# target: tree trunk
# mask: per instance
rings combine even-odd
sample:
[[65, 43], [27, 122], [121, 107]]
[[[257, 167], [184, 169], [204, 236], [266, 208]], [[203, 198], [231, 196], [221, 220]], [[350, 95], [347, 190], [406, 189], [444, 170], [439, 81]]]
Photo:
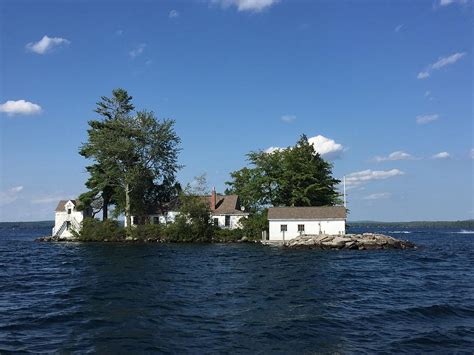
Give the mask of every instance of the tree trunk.
[[125, 214], [127, 225], [127, 234], [130, 234], [131, 226], [130, 204], [130, 187], [128, 182], [126, 182], [125, 187]]
[[102, 220], [104, 221], [108, 219], [108, 210], [109, 200], [111, 200], [107, 197], [104, 197], [104, 195], [102, 195], [103, 200], [102, 215]]

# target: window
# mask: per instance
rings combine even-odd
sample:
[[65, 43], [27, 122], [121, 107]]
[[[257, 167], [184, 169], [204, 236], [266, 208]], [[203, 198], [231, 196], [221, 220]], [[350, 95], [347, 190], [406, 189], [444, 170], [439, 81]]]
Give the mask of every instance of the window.
[[134, 216], [133, 215], [132, 221], [132, 225], [138, 225], [139, 222], [138, 217]]
[[287, 230], [287, 225], [286, 224], [282, 224], [280, 227], [282, 228], [280, 228], [281, 232], [286, 232]]
[[72, 212], [71, 208], [69, 208], [68, 207], [67, 214], [71, 214], [71, 210]]
[[153, 219], [153, 224], [159, 224], [160, 222], [160, 220], [158, 216], [154, 216]]
[[214, 218], [213, 221], [214, 226], [218, 226], [219, 224], [218, 218]]
[[298, 227], [298, 232], [304, 232], [305, 230], [305, 225], [303, 224], [299, 224]]
[[230, 216], [227, 216], [226, 214], [225, 219], [225, 225], [226, 227], [230, 227]]
[[69, 230], [70, 230], [71, 222], [67, 221], [66, 224], [66, 229]]

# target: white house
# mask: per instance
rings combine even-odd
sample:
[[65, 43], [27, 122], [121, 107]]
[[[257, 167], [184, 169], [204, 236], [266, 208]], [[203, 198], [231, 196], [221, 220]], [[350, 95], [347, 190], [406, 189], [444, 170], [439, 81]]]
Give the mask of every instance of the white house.
[[[250, 213], [245, 212], [245, 208], [241, 205], [240, 200], [238, 195], [218, 195], [214, 188], [211, 195], [203, 196], [199, 196], [210, 206], [212, 222], [217, 226], [222, 228], [233, 229], [240, 228], [241, 226], [240, 222], [241, 218], [247, 218]], [[160, 224], [172, 223], [179, 214], [179, 212], [171, 210], [164, 214], [158, 213], [146, 216], [148, 220], [151, 224], [155, 224], [162, 223]], [[140, 223], [139, 218], [132, 216], [132, 225], [136, 225]]]
[[52, 236], [56, 236], [64, 238], [69, 238], [73, 237], [72, 230], [79, 231], [81, 227], [81, 224], [84, 218], [90, 215], [90, 211], [86, 209], [87, 210], [79, 211], [77, 209], [78, 201], [74, 200], [61, 200], [58, 204], [55, 211], [55, 224], [52, 230]]
[[328, 206], [326, 207], [273, 207], [268, 209], [269, 231], [269, 240], [279, 241], [291, 239], [301, 235], [316, 235], [320, 234], [337, 235], [341, 235], [345, 234], [345, 227], [347, 214], [345, 206]]

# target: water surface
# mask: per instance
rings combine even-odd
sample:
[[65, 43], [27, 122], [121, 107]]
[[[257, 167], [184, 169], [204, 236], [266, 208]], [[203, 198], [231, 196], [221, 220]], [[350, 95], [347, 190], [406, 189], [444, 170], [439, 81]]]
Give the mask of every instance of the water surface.
[[149, 352], [154, 351], [187, 353], [220, 352], [263, 353], [328, 352], [472, 352], [474, 345], [474, 235], [472, 231], [448, 230], [378, 230], [414, 242], [420, 246], [419, 250], [390, 251], [304, 251], [245, 244], [213, 245], [183, 245], [57, 244], [35, 243], [32, 239], [50, 232], [50, 225], [0, 225], [0, 352]]

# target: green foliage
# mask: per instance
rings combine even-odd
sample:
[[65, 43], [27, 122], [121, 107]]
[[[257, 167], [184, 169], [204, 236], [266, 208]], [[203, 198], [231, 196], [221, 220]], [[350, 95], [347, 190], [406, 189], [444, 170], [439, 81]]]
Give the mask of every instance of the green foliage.
[[132, 97], [124, 90], [118, 89], [113, 91], [113, 98], [102, 97], [102, 101], [97, 104], [96, 112], [105, 118], [101, 121], [95, 120], [89, 122], [88, 141], [81, 146], [80, 154], [96, 162], [87, 169], [91, 176], [86, 186], [91, 190], [87, 193], [82, 195], [81, 199], [88, 203], [100, 196], [104, 202], [104, 206], [113, 201], [115, 205], [115, 213], [125, 213], [127, 225], [131, 225], [131, 217], [132, 211], [136, 216], [146, 215], [152, 210], [166, 206], [176, 193], [175, 174], [180, 167], [177, 163], [180, 140], [174, 130], [174, 120], [158, 120], [152, 112], [142, 110], [132, 117], [131, 112], [134, 108], [131, 102]]
[[225, 183], [230, 186], [226, 193], [233, 193], [239, 195], [244, 205], [248, 206], [253, 211], [263, 210], [267, 205], [280, 206], [318, 206], [335, 205], [341, 202], [336, 187], [340, 181], [332, 177], [332, 165], [315, 152], [314, 148], [308, 141], [306, 136], [303, 134], [295, 146], [269, 153], [262, 151], [252, 152], [247, 155], [251, 166], [231, 173], [232, 180]]
[[131, 237], [134, 239], [143, 240], [152, 239], [159, 240], [164, 239], [166, 226], [158, 224], [146, 224], [142, 225], [138, 225], [133, 228], [131, 232]]
[[226, 229], [216, 228], [214, 232], [213, 238], [213, 242], [236, 242], [241, 240], [245, 235], [243, 230], [241, 229]]
[[252, 214], [247, 218], [241, 218], [240, 222], [242, 226], [242, 232], [243, 236], [245, 236], [250, 240], [260, 240], [262, 237], [262, 231], [268, 231], [268, 210], [264, 209], [263, 211], [259, 211]]
[[120, 225], [118, 221], [109, 219], [102, 221], [92, 218], [85, 218], [82, 224], [82, 228], [79, 233], [75, 233], [77, 238], [82, 241], [102, 241], [106, 240], [111, 241], [119, 241], [125, 239], [125, 229]]

